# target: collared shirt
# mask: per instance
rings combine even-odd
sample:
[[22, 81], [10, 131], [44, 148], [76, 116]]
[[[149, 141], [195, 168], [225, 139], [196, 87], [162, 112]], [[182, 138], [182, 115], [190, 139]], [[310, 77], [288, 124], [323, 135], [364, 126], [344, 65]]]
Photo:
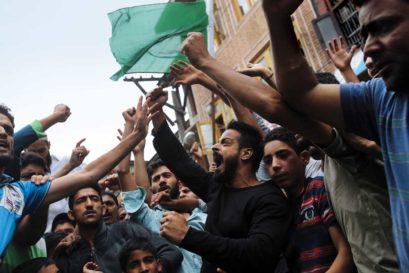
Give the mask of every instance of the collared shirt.
[[[159, 205], [156, 206], [152, 209], [144, 202], [146, 194], [145, 190], [139, 187], [137, 190], [129, 192], [123, 192], [123, 200], [125, 209], [130, 216], [130, 220], [141, 224], [146, 228], [156, 234], [160, 234], [160, 221], [162, 218], [163, 214], [166, 210]], [[188, 251], [180, 247], [180, 249], [184, 257], [179, 273], [191, 273], [200, 272], [202, 261], [200, 256], [194, 253]], [[204, 231], [207, 214], [202, 212], [199, 208], [195, 208], [187, 220], [188, 225], [198, 230]]]

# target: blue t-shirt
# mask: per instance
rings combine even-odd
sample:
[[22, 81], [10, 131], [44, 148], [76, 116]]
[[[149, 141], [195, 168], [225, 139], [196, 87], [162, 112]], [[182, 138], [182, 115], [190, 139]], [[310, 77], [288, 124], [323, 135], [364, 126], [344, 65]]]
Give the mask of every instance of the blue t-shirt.
[[355, 84], [347, 84], [341, 85], [341, 100], [344, 118], [347, 130], [367, 138], [375, 140], [381, 145], [385, 166], [385, 171], [390, 198], [393, 226], [394, 238], [400, 264], [400, 268], [401, 272], [409, 272], [409, 129], [408, 124], [409, 94], [387, 91], [386, 85], [382, 79], [374, 79], [365, 83]]
[[3, 180], [0, 184], [0, 225], [1, 229], [0, 244], [0, 257], [2, 257], [8, 245], [13, 237], [17, 224], [22, 217], [33, 212], [42, 202], [47, 194], [50, 185], [49, 181], [39, 186], [33, 184], [35, 183], [18, 181], [19, 182], [9, 183], [13, 180], [10, 176], [3, 175]]

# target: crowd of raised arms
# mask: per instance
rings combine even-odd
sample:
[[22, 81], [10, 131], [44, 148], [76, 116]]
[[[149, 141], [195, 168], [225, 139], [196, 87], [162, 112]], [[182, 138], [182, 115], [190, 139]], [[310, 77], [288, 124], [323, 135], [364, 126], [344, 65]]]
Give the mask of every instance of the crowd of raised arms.
[[[68, 105], [58, 104], [49, 116], [36, 120], [14, 133], [14, 119], [7, 105], [0, 105], [0, 272], [129, 273], [133, 272], [230, 273], [340, 272], [344, 273], [409, 272], [409, 79], [409, 0], [356, 0], [363, 39], [361, 46], [371, 80], [361, 83], [350, 66], [355, 47], [348, 50], [343, 39], [329, 41], [327, 52], [347, 83], [340, 84], [331, 73], [315, 73], [305, 60], [293, 29], [291, 15], [301, 4], [303, 0], [261, 0], [269, 28], [274, 62], [274, 73], [262, 65], [249, 64], [246, 69], [236, 71], [219, 62], [208, 53], [205, 40], [201, 33], [189, 33], [180, 51], [188, 57], [190, 64], [181, 61], [170, 66], [175, 84], [202, 85], [219, 97], [234, 111], [236, 119], [230, 122], [221, 136], [212, 147], [213, 159], [210, 168], [206, 167], [203, 152], [197, 142], [187, 151], [171, 131], [162, 108], [169, 95], [159, 86], [122, 113], [125, 125], [119, 132], [119, 144], [89, 164], [82, 163], [89, 153], [82, 138], [75, 146], [69, 160], [60, 160], [50, 154], [50, 141], [44, 133], [50, 126], [67, 121], [71, 113]], [[152, 122], [153, 144], [157, 154], [147, 165], [144, 160], [145, 139]], [[133, 169], [130, 165], [132, 153], [134, 158]]]

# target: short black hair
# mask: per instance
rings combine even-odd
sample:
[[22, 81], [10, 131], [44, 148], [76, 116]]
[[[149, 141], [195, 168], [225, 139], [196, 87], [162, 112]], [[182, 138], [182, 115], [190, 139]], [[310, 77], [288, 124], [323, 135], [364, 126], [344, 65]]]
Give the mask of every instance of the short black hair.
[[275, 128], [268, 133], [265, 138], [264, 145], [265, 145], [270, 142], [276, 140], [281, 141], [287, 144], [288, 145], [298, 154], [304, 150], [303, 148], [298, 145], [297, 139], [294, 133], [286, 128], [284, 127], [277, 127], [279, 128]]
[[119, 257], [119, 261], [121, 268], [123, 272], [126, 272], [128, 260], [132, 252], [136, 250], [142, 250], [148, 252], [149, 252], [156, 258], [154, 259], [158, 259], [157, 251], [148, 238], [142, 237], [136, 237], [138, 238], [131, 239], [126, 242], [123, 246], [120, 252]]
[[52, 222], [52, 224], [51, 231], [54, 232], [56, 227], [59, 225], [66, 223], [69, 223], [75, 227], [76, 226], [76, 222], [68, 217], [68, 215], [65, 211], [64, 213], [61, 213], [55, 216]]
[[2, 114], [6, 116], [10, 121], [12, 123], [13, 129], [15, 126], [14, 121], [14, 117], [11, 113], [11, 109], [5, 105], [4, 104], [0, 104], [0, 114]]
[[152, 160], [148, 165], [147, 170], [148, 176], [150, 181], [151, 181], [151, 177], [156, 170], [160, 167], [162, 166], [166, 166], [164, 162], [159, 158]]
[[86, 188], [93, 188], [98, 194], [100, 198], [102, 204], [102, 198], [101, 191], [100, 187], [96, 184], [92, 184], [94, 185], [91, 185], [84, 187], [80, 189], [79, 189], [71, 195], [69, 196], [68, 201], [68, 205], [70, 210], [72, 210], [73, 209], [74, 199], [75, 196], [78, 192], [79, 191]]
[[110, 196], [114, 201], [117, 207], [119, 207], [119, 203], [117, 198], [114, 194], [113, 192], [107, 191], [102, 191], [101, 193], [101, 197], [103, 197], [105, 195]]
[[251, 148], [253, 150], [252, 161], [252, 168], [254, 172], [258, 170], [261, 160], [263, 156], [263, 148], [262, 144], [263, 140], [262, 136], [258, 130], [254, 127], [244, 122], [240, 121], [233, 120], [228, 124], [227, 129], [234, 130], [238, 131], [240, 133], [239, 142], [239, 149], [247, 148]]
[[27, 261], [21, 264], [15, 268], [12, 272], [13, 273], [37, 273], [44, 265], [45, 267], [56, 263], [50, 258], [41, 257], [39, 258], [35, 258]]
[[49, 170], [48, 166], [45, 160], [41, 156], [36, 153], [30, 152], [24, 152], [21, 157], [20, 160], [20, 166], [22, 170], [24, 168], [31, 164], [42, 167], [47, 173]]
[[316, 76], [319, 82], [319, 83], [324, 84], [340, 84], [340, 83], [337, 79], [332, 73], [326, 72], [318, 72], [320, 73], [315, 73]]

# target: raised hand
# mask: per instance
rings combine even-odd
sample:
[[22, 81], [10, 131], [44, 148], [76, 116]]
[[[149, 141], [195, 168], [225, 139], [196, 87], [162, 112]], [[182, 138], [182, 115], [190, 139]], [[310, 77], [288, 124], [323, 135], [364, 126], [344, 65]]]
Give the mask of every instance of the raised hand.
[[111, 174], [105, 177], [98, 181], [99, 187], [105, 190], [107, 188], [113, 191], [119, 190], [120, 188], [118, 174], [116, 173], [111, 173]]
[[53, 257], [54, 259], [58, 257], [62, 252], [64, 252], [68, 254], [73, 250], [73, 246], [75, 242], [81, 239], [81, 237], [74, 232], [74, 233], [69, 234], [63, 239], [59, 242], [54, 251]]
[[204, 38], [202, 33], [194, 32], [190, 32], [188, 36], [183, 43], [181, 50], [182, 53], [188, 57], [193, 66], [200, 68], [206, 60], [207, 59], [212, 58], [209, 53], [207, 47], [206, 42]]
[[37, 186], [41, 185], [50, 180], [52, 180], [52, 178], [50, 176], [46, 175], [45, 176], [41, 175], [33, 175], [31, 178], [31, 182], [37, 185]]
[[268, 77], [273, 74], [272, 73], [267, 67], [262, 64], [258, 64], [248, 63], [246, 68], [238, 70], [236, 71], [238, 72], [251, 77], [260, 77], [264, 78]]
[[163, 90], [161, 87], [157, 87], [147, 95], [147, 99], [149, 99], [149, 108], [150, 106], [149, 112], [152, 114], [156, 113], [155, 112], [160, 110], [166, 103], [168, 99], [168, 92]]
[[92, 262], [88, 262], [84, 265], [83, 269], [83, 273], [103, 273], [100, 269], [98, 265], [96, 263]]
[[169, 193], [165, 191], [162, 191], [152, 195], [151, 200], [150, 207], [154, 207], [155, 205], [159, 204], [162, 206], [168, 206], [172, 205], [172, 200]]
[[135, 118], [136, 110], [133, 106], [132, 108], [130, 108], [123, 112], [122, 115], [126, 123], [134, 124], [133, 123], [135, 122]]
[[351, 61], [354, 54], [357, 51], [358, 47], [357, 45], [353, 45], [349, 51], [347, 51], [346, 44], [344, 39], [341, 35], [338, 39], [333, 39], [332, 41], [328, 42], [328, 47], [326, 51], [334, 64], [340, 71], [343, 71], [347, 69], [351, 69]]
[[71, 114], [70, 108], [67, 105], [63, 104], [58, 104], [54, 107], [54, 111], [53, 114], [56, 115], [58, 123], [59, 122], [65, 122]]
[[171, 75], [173, 75], [176, 79], [175, 84], [178, 85], [176, 84], [192, 85], [201, 83], [201, 79], [203, 72], [202, 72], [191, 65], [183, 61], [179, 61], [179, 62], [170, 66]]
[[82, 145], [81, 145], [86, 139], [84, 138], [77, 142], [75, 149], [72, 152], [69, 162], [69, 163], [73, 169], [81, 165], [83, 162], [85, 158], [89, 153], [90, 151], [86, 149], [86, 147]]
[[195, 158], [195, 159], [199, 161], [203, 159], [203, 152], [198, 142], [194, 142], [190, 151]]
[[143, 97], [140, 97], [137, 106], [134, 117], [134, 120], [135, 124], [133, 132], [137, 132], [142, 134], [145, 138], [148, 132], [148, 125], [152, 117], [155, 113], [149, 111], [148, 106], [150, 103], [151, 98], [148, 97], [145, 102], [145, 103], [142, 104]]

